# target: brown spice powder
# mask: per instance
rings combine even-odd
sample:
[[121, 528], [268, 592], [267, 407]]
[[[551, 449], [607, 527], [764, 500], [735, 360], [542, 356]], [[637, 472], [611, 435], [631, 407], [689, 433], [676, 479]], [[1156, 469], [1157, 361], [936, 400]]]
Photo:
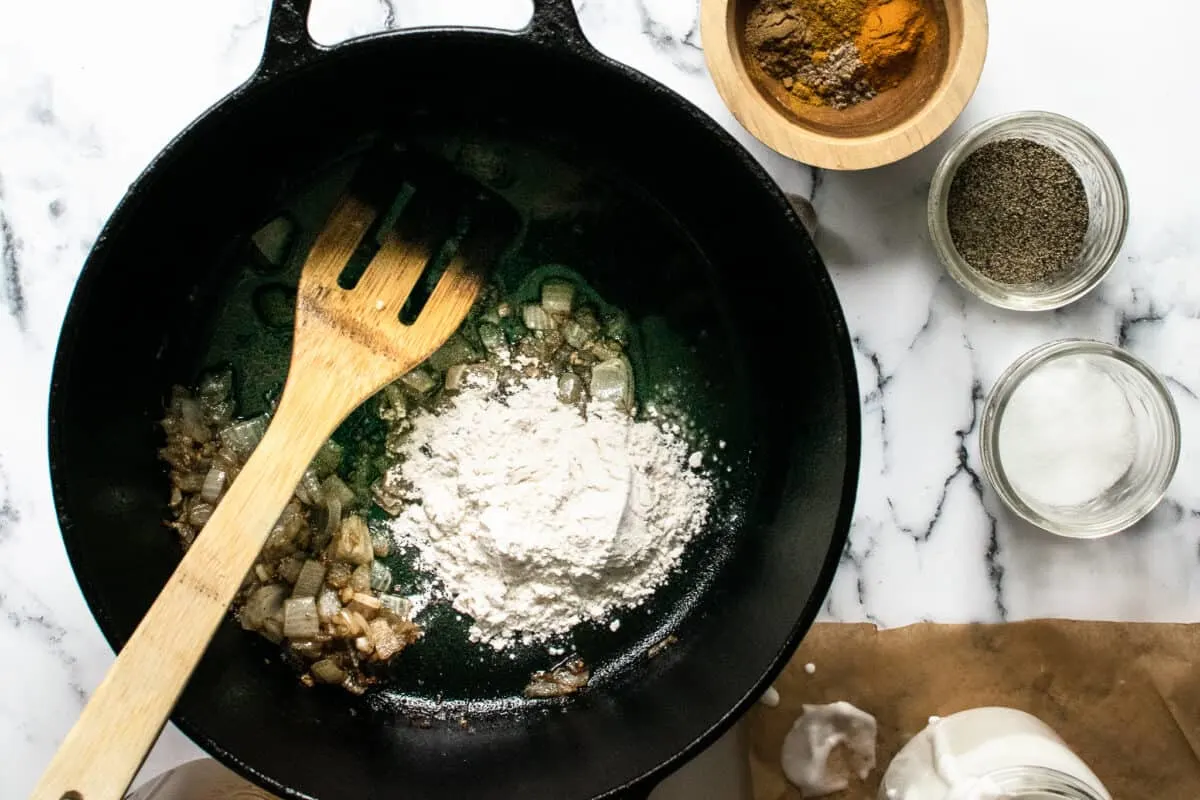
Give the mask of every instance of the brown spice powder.
[[933, 26], [918, 0], [759, 0], [748, 13], [744, 34], [746, 45], [757, 66], [769, 77], [779, 81], [784, 88], [803, 103], [841, 108], [872, 98], [879, 91], [896, 86], [911, 70], [918, 49], [933, 36]]

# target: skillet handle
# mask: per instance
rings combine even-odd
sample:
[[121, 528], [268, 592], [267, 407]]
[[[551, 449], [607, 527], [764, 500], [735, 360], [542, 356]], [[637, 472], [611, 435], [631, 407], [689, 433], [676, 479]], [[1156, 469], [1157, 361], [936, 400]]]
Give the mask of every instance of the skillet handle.
[[593, 49], [583, 33], [577, 13], [571, 0], [533, 0], [533, 14], [529, 25], [523, 33], [541, 44], [562, 46], [575, 51], [591, 53]]
[[[310, 36], [307, 23], [313, 0], [273, 0], [270, 8], [267, 35], [263, 55], [254, 78], [265, 78], [304, 65], [329, 48], [320, 47]], [[544, 45], [564, 47], [578, 53], [593, 53], [593, 49], [584, 35], [571, 0], [533, 0], [534, 9], [530, 23], [522, 34]]]
[[302, 66], [321, 54], [326, 48], [319, 47], [308, 32], [308, 19], [312, 0], [273, 0], [270, 7], [265, 47], [259, 66], [253, 79], [266, 78]]

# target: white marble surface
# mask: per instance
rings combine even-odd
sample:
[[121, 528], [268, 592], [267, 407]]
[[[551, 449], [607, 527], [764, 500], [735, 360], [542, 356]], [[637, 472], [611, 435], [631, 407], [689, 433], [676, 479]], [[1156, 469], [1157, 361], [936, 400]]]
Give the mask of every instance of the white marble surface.
[[[586, 33], [598, 48], [678, 89], [734, 132], [786, 188], [813, 197], [822, 224], [817, 243], [830, 265], [855, 337], [864, 411], [863, 471], [852, 540], [826, 607], [826, 618], [896, 625], [917, 621], [1001, 620], [1046, 615], [1139, 620], [1200, 620], [1200, 359], [1200, 149], [1195, 146], [1193, 6], [1175, 0], [1145, 0], [1136, 6], [1078, 0], [996, 0], [992, 5], [990, 54], [980, 88], [955, 130], [996, 113], [1039, 106], [1075, 117], [1102, 134], [1124, 166], [1132, 197], [1132, 226], [1120, 261], [1101, 289], [1069, 310], [1034, 316], [1000, 312], [970, 299], [945, 276], [931, 255], [923, 223], [926, 186], [947, 137], [902, 164], [859, 174], [818, 173], [765, 151], [732, 121], [706, 78], [693, 0], [577, 0]], [[186, 123], [251, 73], [263, 42], [266, 0], [54, 0], [0, 0], [0, 654], [0, 798], [23, 797], [112, 658], [77, 590], [59, 538], [47, 481], [44, 402], [58, 327], [79, 267], [106, 216], [145, 163]], [[1168, 375], [1183, 419], [1184, 457], [1166, 503], [1133, 532], [1099, 543], [1053, 541], [1013, 523], [981, 480], [976, 431], [981, 400], [1002, 369], [1027, 347], [1060, 336], [1086, 336], [1122, 343]], [[518, 28], [528, 16], [528, 0], [316, 0], [311, 29], [322, 43], [393, 26], [476, 22]], [[197, 754], [191, 743], [169, 728], [146, 766], [155, 771]]]

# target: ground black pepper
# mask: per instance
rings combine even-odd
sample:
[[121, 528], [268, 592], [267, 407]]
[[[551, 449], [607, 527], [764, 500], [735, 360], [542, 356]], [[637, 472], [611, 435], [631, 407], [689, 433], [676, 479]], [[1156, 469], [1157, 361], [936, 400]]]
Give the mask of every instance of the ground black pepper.
[[1080, 252], [1088, 225], [1089, 205], [1081, 178], [1067, 160], [1049, 147], [1023, 138], [1002, 140], [984, 145], [965, 159], [951, 182], [947, 212], [951, 238], [960, 255], [974, 268], [998, 282], [1009, 284], [1042, 283], [1072, 263]]

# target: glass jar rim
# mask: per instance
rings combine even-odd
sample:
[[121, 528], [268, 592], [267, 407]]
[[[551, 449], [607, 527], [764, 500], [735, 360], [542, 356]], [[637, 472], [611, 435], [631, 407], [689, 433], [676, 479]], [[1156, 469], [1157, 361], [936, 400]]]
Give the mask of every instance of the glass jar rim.
[[1004, 792], [1005, 800], [1109, 800], [1108, 795], [1095, 787], [1074, 776], [1049, 767], [1029, 765], [1028, 766], [1008, 767], [986, 773], [978, 778], [982, 782], [989, 783]]
[[[1091, 128], [1067, 116], [1045, 110], [1025, 110], [998, 115], [979, 122], [962, 134], [942, 156], [933, 175], [927, 200], [926, 220], [934, 250], [939, 261], [956, 283], [978, 298], [997, 307], [1019, 311], [1048, 311], [1071, 304], [1089, 293], [1101, 283], [1115, 265], [1128, 231], [1129, 219], [1129, 197], [1127, 183], [1119, 163], [1110, 148]], [[1072, 290], [1018, 299], [984, 277], [960, 255], [950, 239], [944, 198], [962, 162], [976, 149], [977, 143], [996, 130], [1015, 126], [1027, 121], [1044, 123], [1069, 131], [1087, 143], [1098, 159], [1111, 170], [1119, 200], [1112, 208], [1119, 227], [1111, 252], [1092, 266], [1090, 278]]]
[[[997, 494], [1011, 511], [1032, 525], [1055, 535], [1073, 539], [1095, 539], [1113, 535], [1127, 529], [1148, 514], [1165, 495], [1179, 462], [1181, 431], [1177, 406], [1163, 378], [1141, 359], [1124, 349], [1105, 342], [1080, 338], [1066, 338], [1045, 343], [1026, 352], [1013, 361], [995, 382], [984, 404], [980, 432], [980, 450], [984, 473]], [[1089, 354], [1110, 358], [1129, 367], [1143, 377], [1151, 387], [1160, 407], [1168, 419], [1171, 432], [1172, 450], [1168, 467], [1161, 485], [1157, 488], [1153, 502], [1146, 502], [1144, 511], [1133, 518], [1097, 530], [1065, 531], [1027, 506], [1013, 487], [1002, 464], [998, 451], [998, 438], [1001, 419], [1008, 401], [1016, 387], [1037, 368], [1058, 358], [1077, 354]]]

